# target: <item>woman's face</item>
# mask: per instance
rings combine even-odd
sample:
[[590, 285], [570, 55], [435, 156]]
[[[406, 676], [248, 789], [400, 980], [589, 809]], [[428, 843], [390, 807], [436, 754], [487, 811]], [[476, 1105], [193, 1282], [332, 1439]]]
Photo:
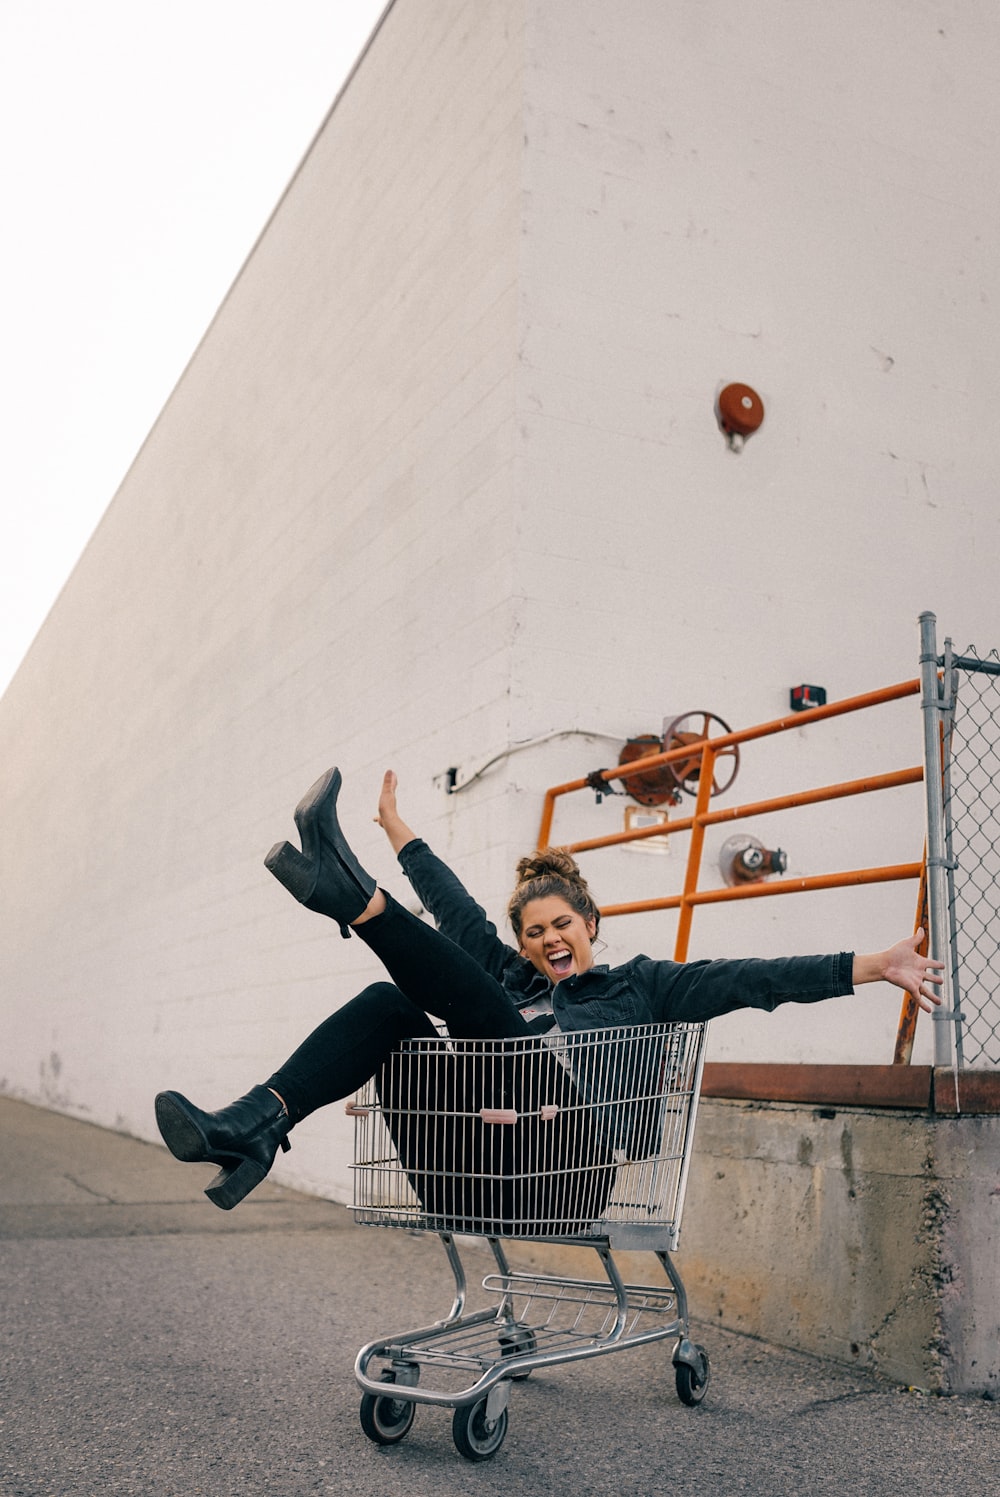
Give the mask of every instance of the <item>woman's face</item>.
[[521, 953], [534, 967], [555, 985], [568, 976], [583, 973], [593, 966], [594, 958], [591, 944], [596, 933], [596, 922], [592, 919], [586, 919], [560, 896], [552, 895], [526, 902], [521, 913]]

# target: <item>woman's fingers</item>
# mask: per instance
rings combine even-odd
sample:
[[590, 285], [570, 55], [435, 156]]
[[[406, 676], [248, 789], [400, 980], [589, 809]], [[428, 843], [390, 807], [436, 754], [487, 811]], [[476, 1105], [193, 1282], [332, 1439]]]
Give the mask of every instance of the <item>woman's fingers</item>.
[[398, 782], [395, 772], [391, 770], [387, 770], [384, 775], [378, 805], [378, 810], [374, 819], [377, 824], [384, 826], [387, 819], [396, 815], [396, 790]]

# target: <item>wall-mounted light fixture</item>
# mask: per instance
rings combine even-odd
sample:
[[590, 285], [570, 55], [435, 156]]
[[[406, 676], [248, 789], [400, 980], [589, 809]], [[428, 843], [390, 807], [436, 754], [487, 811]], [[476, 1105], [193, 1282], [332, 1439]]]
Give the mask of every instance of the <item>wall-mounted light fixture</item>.
[[716, 416], [721, 429], [727, 437], [731, 450], [739, 453], [748, 437], [758, 430], [764, 419], [764, 407], [760, 396], [750, 386], [740, 383], [731, 383], [722, 388], [718, 395], [716, 403]]

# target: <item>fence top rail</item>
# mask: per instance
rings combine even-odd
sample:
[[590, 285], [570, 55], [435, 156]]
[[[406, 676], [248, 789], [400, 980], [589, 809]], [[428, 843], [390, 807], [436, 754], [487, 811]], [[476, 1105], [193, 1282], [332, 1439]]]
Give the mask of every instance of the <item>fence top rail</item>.
[[[1000, 660], [983, 659], [973, 656], [952, 656], [949, 662], [952, 667], [970, 672], [982, 673], [995, 676], [1000, 676]], [[940, 664], [945, 662], [941, 659]]]

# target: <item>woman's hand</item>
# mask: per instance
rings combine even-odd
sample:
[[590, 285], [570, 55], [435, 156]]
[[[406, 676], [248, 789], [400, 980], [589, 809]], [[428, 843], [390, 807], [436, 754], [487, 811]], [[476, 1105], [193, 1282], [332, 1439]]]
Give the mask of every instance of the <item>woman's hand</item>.
[[872, 981], [885, 980], [909, 993], [923, 1011], [930, 1012], [941, 1003], [941, 996], [937, 989], [943, 981], [943, 962], [922, 956], [917, 949], [924, 939], [924, 930], [918, 929], [913, 936], [900, 941], [886, 951], [869, 955], [854, 956], [853, 982], [855, 986]]
[[375, 821], [385, 831], [394, 851], [398, 854], [408, 842], [415, 840], [416, 835], [399, 816], [396, 799], [397, 777], [394, 771], [388, 770], [384, 775]]

